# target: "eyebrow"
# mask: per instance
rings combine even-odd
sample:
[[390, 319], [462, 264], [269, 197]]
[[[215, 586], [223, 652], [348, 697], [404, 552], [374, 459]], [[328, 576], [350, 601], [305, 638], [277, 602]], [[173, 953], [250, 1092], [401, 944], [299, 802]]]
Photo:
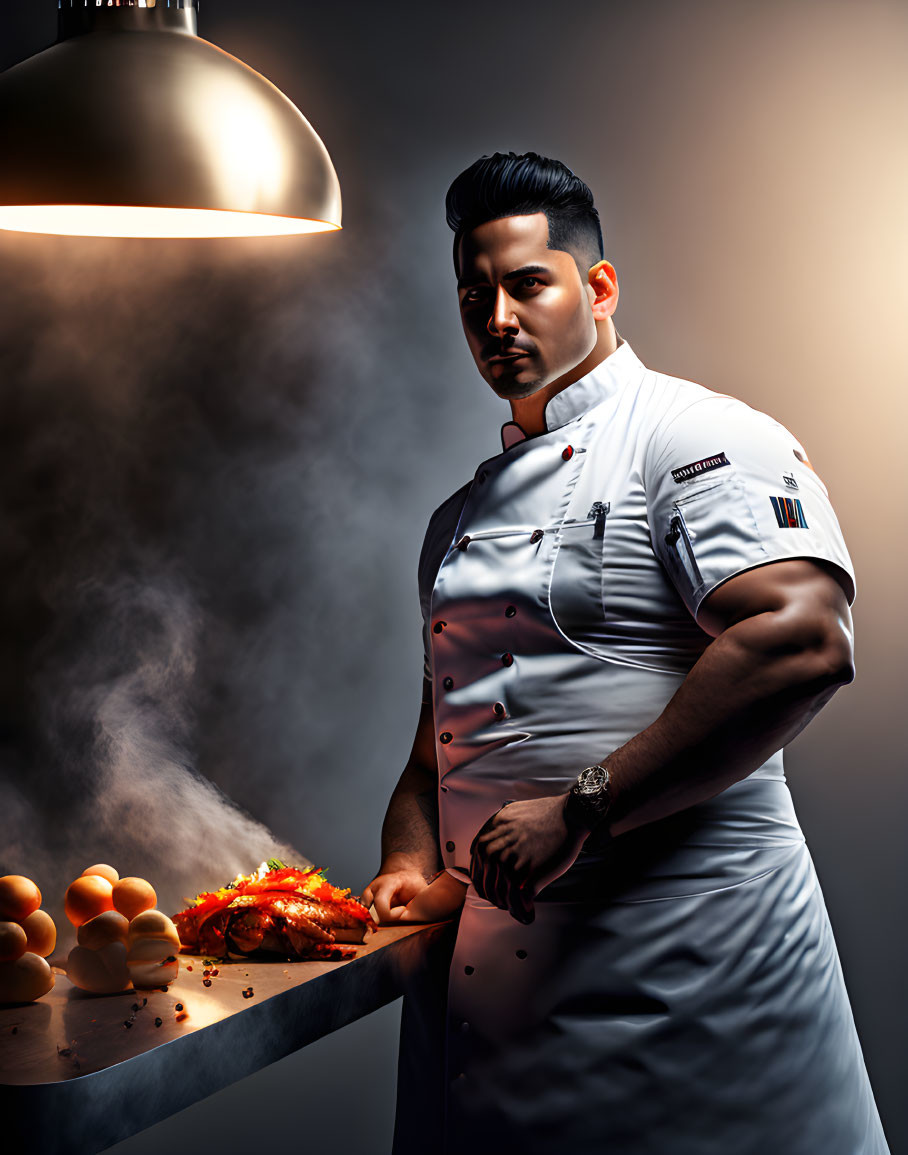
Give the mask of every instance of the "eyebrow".
[[[504, 274], [502, 280], [506, 281], [537, 274], [548, 274], [550, 271], [547, 267], [539, 265], [527, 265]], [[484, 278], [480, 277], [472, 278], [459, 277], [457, 283], [458, 289], [471, 287], [475, 285], [483, 282]]]

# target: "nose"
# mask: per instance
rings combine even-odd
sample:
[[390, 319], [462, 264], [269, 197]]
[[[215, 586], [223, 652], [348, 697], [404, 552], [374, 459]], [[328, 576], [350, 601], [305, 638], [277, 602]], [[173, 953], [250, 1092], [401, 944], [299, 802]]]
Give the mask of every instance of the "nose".
[[517, 333], [520, 327], [513, 306], [513, 302], [503, 287], [499, 287], [495, 297], [494, 308], [487, 323], [487, 331], [494, 336], [501, 336], [508, 331]]

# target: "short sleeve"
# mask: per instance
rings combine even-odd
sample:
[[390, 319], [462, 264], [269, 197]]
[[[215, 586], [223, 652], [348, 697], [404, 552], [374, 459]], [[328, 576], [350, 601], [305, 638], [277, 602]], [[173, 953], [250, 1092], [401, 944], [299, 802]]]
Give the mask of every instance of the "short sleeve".
[[831, 564], [851, 604], [855, 594], [853, 566], [826, 488], [811, 466], [803, 446], [782, 424], [734, 398], [711, 393], [666, 418], [653, 434], [645, 456], [644, 481], [653, 548], [685, 603], [695, 618], [705, 597], [722, 583], [737, 574], [771, 562], [801, 558], [820, 560]]

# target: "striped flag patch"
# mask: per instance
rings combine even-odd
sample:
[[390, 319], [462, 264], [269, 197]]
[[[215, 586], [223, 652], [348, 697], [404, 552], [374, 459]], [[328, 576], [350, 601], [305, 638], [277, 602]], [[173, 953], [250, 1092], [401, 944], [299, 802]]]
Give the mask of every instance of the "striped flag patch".
[[780, 528], [808, 528], [800, 499], [783, 496], [771, 496], [770, 499], [778, 524]]

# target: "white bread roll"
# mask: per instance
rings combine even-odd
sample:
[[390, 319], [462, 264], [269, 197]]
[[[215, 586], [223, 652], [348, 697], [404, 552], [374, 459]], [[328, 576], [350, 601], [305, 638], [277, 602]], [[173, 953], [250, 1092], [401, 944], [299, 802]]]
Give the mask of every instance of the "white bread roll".
[[32, 1002], [45, 994], [54, 986], [54, 975], [49, 965], [44, 958], [31, 952], [26, 952], [13, 961], [0, 962], [0, 1003]]
[[74, 947], [69, 954], [66, 967], [68, 977], [73, 984], [84, 990], [95, 993], [114, 993], [126, 989], [130, 983], [130, 973], [126, 963], [126, 947], [123, 942], [115, 941], [106, 944], [95, 950], [80, 946]]

